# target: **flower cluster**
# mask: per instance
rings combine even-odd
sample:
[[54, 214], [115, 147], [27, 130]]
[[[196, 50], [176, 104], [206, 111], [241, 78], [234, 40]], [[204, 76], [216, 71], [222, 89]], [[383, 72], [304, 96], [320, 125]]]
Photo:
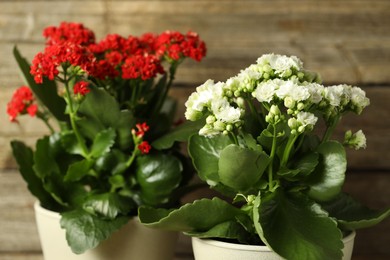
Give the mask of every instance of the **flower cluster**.
[[[184, 231], [191, 236], [221, 240], [234, 243], [257, 245], [265, 244], [283, 259], [342, 259], [343, 236], [356, 229], [372, 226], [390, 215], [390, 209], [372, 210], [362, 205], [342, 190], [347, 171], [346, 147], [357, 149], [366, 148], [366, 138], [361, 130], [354, 133], [349, 129], [341, 142], [333, 137], [334, 130], [346, 112], [360, 114], [370, 102], [363, 90], [357, 87], [347, 85], [323, 86], [318, 74], [305, 70], [302, 63], [297, 57], [271, 54], [262, 56], [253, 64], [225, 82], [207, 81], [196, 89], [187, 99], [185, 116], [190, 122], [185, 123], [180, 130], [167, 136], [162, 145], [167, 145], [188, 136], [188, 151], [200, 180], [216, 191], [218, 196], [200, 199], [173, 210], [152, 209], [148, 207], [141, 207], [139, 213], [140, 221], [148, 226]], [[327, 239], [318, 239], [318, 233]]]
[[26, 86], [22, 86], [15, 91], [10, 102], [7, 105], [7, 112], [9, 116], [9, 120], [12, 122], [16, 122], [16, 119], [18, 115], [28, 114], [31, 116], [35, 116], [37, 112], [38, 108], [34, 101], [35, 101], [35, 99], [33, 95], [31, 89]]
[[317, 116], [322, 115], [328, 125], [333, 124], [341, 114], [350, 111], [360, 114], [365, 107], [369, 105], [369, 100], [362, 89], [347, 85], [339, 85], [326, 87], [320, 84], [320, 79], [318, 75], [304, 70], [302, 62], [295, 56], [289, 57], [282, 55], [267, 54], [260, 57], [256, 63], [243, 70], [236, 76], [229, 79], [225, 82], [214, 83], [211, 79], [199, 87], [191, 95], [186, 103], [186, 119], [194, 121], [203, 117], [207, 117], [205, 126], [200, 130], [200, 134], [210, 136], [222, 133], [226, 134], [242, 127], [244, 120], [246, 103], [254, 111], [254, 101], [258, 102], [269, 114], [265, 119], [274, 117], [275, 105], [284, 113], [292, 134], [298, 134], [312, 130], [318, 120]]
[[[45, 208], [62, 213], [61, 223], [66, 229], [69, 245], [76, 254], [95, 246], [131, 218], [137, 215], [139, 205], [170, 207], [179, 205], [182, 192], [189, 183], [192, 173], [183, 171], [187, 161], [177, 146], [164, 149], [152, 148], [152, 143], [175, 127], [176, 100], [168, 96], [177, 68], [187, 58], [200, 62], [206, 54], [206, 45], [195, 32], [184, 34], [173, 31], [166, 31], [160, 34], [147, 33], [139, 37], [130, 35], [126, 37], [111, 33], [96, 42], [94, 32], [81, 24], [64, 22], [57, 26], [49, 26], [42, 34], [46, 38], [44, 50], [35, 55], [30, 66], [15, 47], [14, 55], [29, 85], [17, 90], [7, 108], [10, 120], [14, 122], [19, 115], [28, 114], [35, 115], [49, 127], [50, 134], [38, 139], [34, 150], [17, 140], [11, 143], [21, 173], [28, 183], [31, 191]], [[103, 238], [97, 230], [101, 230], [110, 225]], [[50, 161], [51, 171], [45, 171], [47, 162]], [[72, 237], [74, 230], [78, 230], [77, 237]], [[35, 155], [28, 159], [23, 156], [31, 154]], [[91, 227], [85, 233], [85, 224]], [[39, 101], [36, 105], [34, 95]]]
[[206, 55], [206, 47], [204, 42], [200, 40], [196, 33], [190, 32], [184, 35], [178, 32], [172, 31], [167, 31], [157, 35], [149, 33], [145, 34], [140, 37], [128, 36], [127, 38], [116, 34], [109, 34], [99, 42], [95, 42], [94, 33], [80, 24], [63, 22], [59, 27], [50, 27], [44, 30], [44, 36], [47, 38], [46, 43], [47, 46], [43, 52], [36, 55], [31, 68], [31, 74], [34, 75], [36, 83], [42, 83], [43, 77], [47, 77], [52, 81], [59, 73], [58, 67], [61, 65], [65, 71], [64, 65], [77, 67], [78, 66], [89, 76], [95, 77], [102, 80], [119, 76], [125, 79], [140, 79], [145, 80], [153, 78], [160, 74], [165, 74], [162, 62], [167, 61], [171, 63], [182, 61], [186, 57], [199, 61]]

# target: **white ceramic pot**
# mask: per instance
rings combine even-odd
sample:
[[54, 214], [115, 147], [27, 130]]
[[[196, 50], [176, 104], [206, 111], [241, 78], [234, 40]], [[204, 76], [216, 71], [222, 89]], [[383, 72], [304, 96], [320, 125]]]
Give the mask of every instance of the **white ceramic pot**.
[[[267, 246], [262, 246], [244, 245], [224, 242], [218, 241], [211, 239], [202, 239], [194, 237], [192, 239], [192, 244], [195, 260], [260, 260], [282, 260], [282, 258], [275, 253], [270, 250]], [[356, 234], [357, 233], [353, 232], [343, 239], [344, 245], [343, 253], [344, 255], [342, 259], [345, 260], [350, 260], [352, 255], [354, 240]]]
[[118, 231], [113, 234], [110, 238], [104, 241], [97, 247], [79, 255], [73, 253], [67, 243], [65, 236], [65, 230], [60, 228], [60, 214], [43, 208], [36, 202], [34, 206], [37, 225], [43, 253], [45, 260], [173, 260], [175, 248], [178, 236], [178, 232], [173, 232], [151, 229], [146, 227], [139, 223], [138, 219], [134, 218], [127, 224]]

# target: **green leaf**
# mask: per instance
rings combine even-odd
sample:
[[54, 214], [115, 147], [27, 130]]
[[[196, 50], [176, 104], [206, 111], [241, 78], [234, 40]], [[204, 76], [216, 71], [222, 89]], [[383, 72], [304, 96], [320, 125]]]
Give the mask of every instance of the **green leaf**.
[[87, 175], [91, 168], [93, 164], [94, 163], [88, 160], [81, 160], [70, 165], [66, 174], [64, 178], [64, 181], [71, 182], [75, 182], [80, 180], [85, 176]]
[[199, 120], [194, 122], [192, 121], [187, 121], [174, 129], [165, 135], [156, 140], [152, 143], [152, 146], [156, 149], [160, 150], [164, 149], [168, 149], [172, 147], [175, 142], [183, 142], [187, 141], [190, 136], [196, 134], [199, 130], [204, 124], [203, 120]]
[[141, 197], [144, 202], [149, 205], [157, 205], [167, 203], [173, 190], [178, 187], [181, 181], [182, 177], [181, 173], [183, 169], [180, 160], [171, 155], [165, 154], [157, 154], [153, 155], [148, 155], [137, 157], [137, 164], [136, 177], [141, 189]]
[[68, 119], [65, 113], [66, 104], [63, 98], [60, 97], [57, 92], [57, 87], [55, 81], [51, 81], [45, 78], [43, 80], [43, 84], [37, 84], [34, 79], [30, 72], [30, 64], [21, 55], [16, 46], [14, 46], [13, 53], [15, 58], [17, 62], [27, 85], [30, 87], [34, 94], [44, 106], [46, 106], [50, 113], [59, 121], [67, 121]]
[[104, 219], [109, 219], [113, 220], [120, 215], [125, 215], [135, 206], [131, 203], [129, 203], [129, 199], [125, 199], [116, 193], [109, 192], [111, 193], [95, 194], [87, 198], [86, 202], [83, 205], [83, 209], [89, 213], [95, 215]]
[[265, 243], [274, 251], [282, 257], [290, 260], [313, 259], [320, 260], [337, 259], [341, 259], [343, 245], [341, 232], [337, 227], [337, 223], [317, 204], [301, 194], [297, 193], [288, 193], [284, 194], [280, 189], [275, 192], [267, 194], [261, 198], [259, 194], [254, 202], [253, 217], [256, 229], [262, 240]]
[[347, 166], [347, 162], [345, 150], [343, 146], [339, 143], [335, 141], [330, 141], [321, 144], [317, 149], [317, 151], [320, 155], [320, 161], [317, 167], [314, 172], [310, 175], [307, 181], [306, 181], [310, 188], [309, 192], [309, 196], [314, 199], [318, 201], [325, 201], [330, 200], [339, 194], [344, 183], [345, 178], [345, 174]]
[[73, 131], [63, 131], [61, 134], [61, 138], [60, 136], [62, 146], [68, 153], [78, 155], [85, 155], [81, 146], [76, 137], [76, 136]]
[[336, 218], [341, 228], [348, 230], [352, 230], [370, 227], [377, 224], [386, 218], [390, 216], [390, 208], [382, 210], [374, 210], [362, 205], [347, 194], [342, 193], [333, 200], [322, 204], [322, 206], [325, 210], [329, 212], [330, 216]]
[[243, 243], [247, 242], [247, 238], [251, 235], [243, 228], [243, 226], [236, 221], [228, 221], [216, 225], [210, 229], [204, 232], [187, 232], [184, 234], [191, 236], [193, 236], [201, 238], [220, 238], [225, 239], [236, 240]]
[[105, 220], [101, 218], [88, 213], [83, 210], [80, 209], [66, 212], [61, 214], [61, 219], [60, 223], [62, 228], [66, 229], [66, 238], [69, 245], [74, 253], [79, 254], [84, 253], [86, 250], [94, 248], [102, 241], [110, 237], [112, 233], [120, 229], [124, 225], [129, 221], [128, 217], [119, 217], [115, 219], [111, 220]]
[[55, 159], [55, 154], [53, 154], [50, 144], [50, 140], [49, 142], [50, 137], [46, 136], [37, 141], [36, 146], [36, 150], [34, 154], [34, 160], [35, 164], [34, 164], [33, 168], [39, 178], [43, 179], [52, 175], [55, 173], [60, 173], [60, 169]]
[[262, 152], [261, 152], [231, 144], [224, 148], [221, 152], [218, 164], [220, 181], [225, 185], [241, 192], [251, 189], [259, 180], [270, 161], [269, 156]]
[[189, 203], [175, 210], [161, 209], [163, 208], [158, 209], [142, 206], [139, 209], [139, 216], [141, 223], [148, 227], [159, 228], [177, 231], [192, 232], [204, 232], [209, 230], [219, 224], [231, 220], [235, 220], [236, 216], [244, 214], [241, 210], [236, 208], [230, 204], [218, 198], [210, 199], [205, 199], [197, 200], [192, 203]]
[[210, 138], [208, 137], [198, 135], [194, 135], [189, 138], [188, 150], [194, 166], [197, 171], [200, 178], [208, 183], [209, 185], [214, 186], [219, 182], [219, 177], [218, 173], [219, 169], [219, 162], [220, 154], [224, 148], [233, 143], [228, 136], [222, 135]]
[[289, 168], [283, 168], [279, 170], [277, 174], [282, 177], [290, 181], [297, 181], [307, 176], [313, 172], [319, 161], [319, 157], [318, 153], [314, 152], [313, 152], [306, 154], [301, 157], [292, 159]]
[[115, 142], [116, 133], [113, 129], [109, 128], [102, 131], [98, 133], [94, 139], [90, 152], [90, 156], [94, 158], [97, 158], [110, 151], [110, 149]]
[[83, 134], [91, 140], [93, 140], [98, 133], [108, 128], [112, 128], [116, 130], [118, 134], [118, 142], [121, 148], [129, 147], [132, 142], [131, 135], [131, 129], [135, 124], [135, 119], [130, 111], [121, 111], [116, 100], [104, 90], [93, 88], [86, 96], [84, 100], [81, 104], [78, 111], [80, 117], [77, 121], [77, 123], [80, 127]]
[[18, 141], [11, 141], [11, 145], [14, 157], [16, 161], [19, 166], [19, 170], [23, 178], [26, 182], [29, 190], [40, 202], [43, 207], [51, 209], [56, 209], [58, 206], [54, 199], [50, 195], [44, 188], [43, 184], [41, 179], [37, 177], [33, 169], [33, 154], [32, 150], [23, 143]]

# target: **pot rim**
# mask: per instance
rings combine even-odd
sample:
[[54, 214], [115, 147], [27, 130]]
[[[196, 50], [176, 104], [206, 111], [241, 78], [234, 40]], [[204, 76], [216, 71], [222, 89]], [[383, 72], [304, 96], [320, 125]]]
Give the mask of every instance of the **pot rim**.
[[46, 216], [52, 218], [59, 220], [61, 217], [60, 213], [50, 210], [47, 209], [42, 206], [41, 205], [39, 200], [36, 200], [34, 204], [34, 209], [36, 212]]
[[[200, 243], [207, 244], [211, 246], [214, 246], [222, 248], [228, 248], [236, 250], [249, 251], [270, 251], [269, 247], [265, 245], [250, 245], [240, 244], [225, 242], [207, 238], [204, 238], [192, 237], [192, 240], [196, 240], [200, 242]], [[346, 244], [355, 239], [356, 233], [355, 231], [351, 231], [349, 234], [342, 239], [343, 243]]]

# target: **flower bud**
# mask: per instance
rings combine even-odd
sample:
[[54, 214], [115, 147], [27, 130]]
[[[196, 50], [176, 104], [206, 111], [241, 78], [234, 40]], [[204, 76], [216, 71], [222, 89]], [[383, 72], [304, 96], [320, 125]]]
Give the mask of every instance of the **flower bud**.
[[211, 125], [212, 124], [216, 121], [216, 119], [213, 115], [209, 115], [206, 119], [206, 123]]

